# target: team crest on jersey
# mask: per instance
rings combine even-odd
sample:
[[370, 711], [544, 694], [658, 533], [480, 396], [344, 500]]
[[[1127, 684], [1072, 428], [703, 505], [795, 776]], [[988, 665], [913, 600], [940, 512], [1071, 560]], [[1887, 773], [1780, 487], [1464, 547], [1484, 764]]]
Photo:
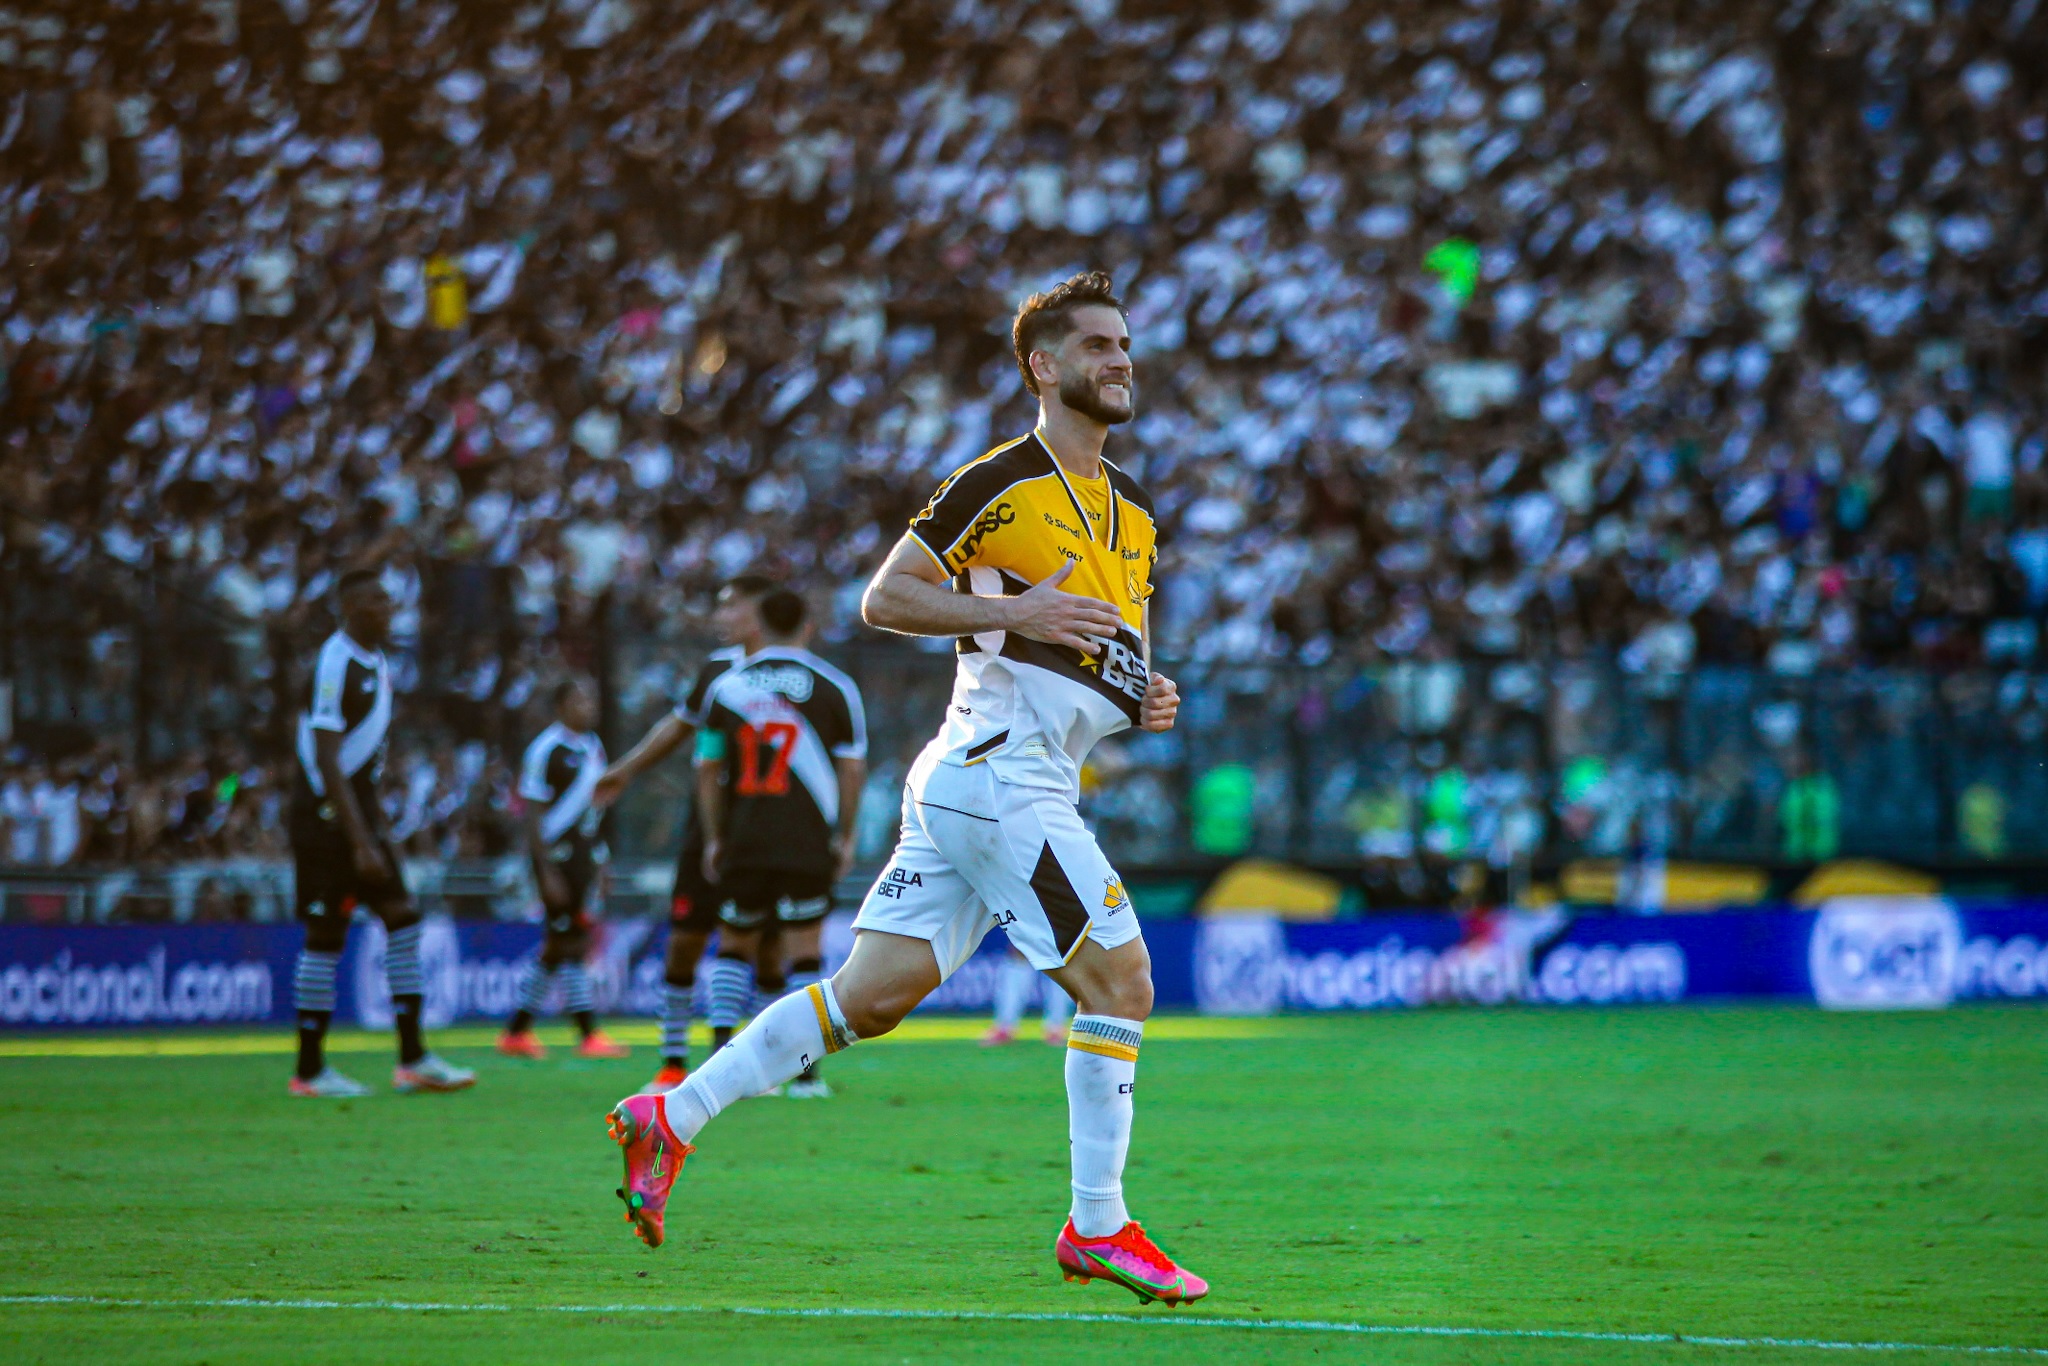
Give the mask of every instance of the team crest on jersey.
[[1105, 889], [1103, 904], [1106, 911], [1113, 914], [1129, 905], [1129, 899], [1120, 878], [1112, 876], [1105, 879]]

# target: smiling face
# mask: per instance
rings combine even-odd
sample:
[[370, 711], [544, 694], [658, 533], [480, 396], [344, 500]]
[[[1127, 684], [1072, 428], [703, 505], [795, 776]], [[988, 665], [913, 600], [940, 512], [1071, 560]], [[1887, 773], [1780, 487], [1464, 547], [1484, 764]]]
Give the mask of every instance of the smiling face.
[[1031, 354], [1032, 372], [1042, 396], [1053, 397], [1066, 408], [1106, 426], [1129, 422], [1135, 415], [1136, 391], [1129, 330], [1119, 309], [1101, 304], [1091, 304], [1073, 309], [1071, 328], [1055, 347], [1035, 349]]

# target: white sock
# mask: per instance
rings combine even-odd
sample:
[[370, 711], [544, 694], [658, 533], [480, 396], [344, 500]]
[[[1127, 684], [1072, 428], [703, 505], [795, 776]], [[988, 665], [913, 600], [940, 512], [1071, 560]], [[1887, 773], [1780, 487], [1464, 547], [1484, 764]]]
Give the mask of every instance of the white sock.
[[1122, 1176], [1131, 1134], [1135, 1070], [1143, 1028], [1143, 1022], [1107, 1016], [1077, 1014], [1072, 1021], [1065, 1071], [1070, 1110], [1070, 1133], [1073, 1195], [1071, 1215], [1076, 1230], [1082, 1237], [1106, 1237], [1119, 1231], [1129, 1219], [1122, 1192]]
[[783, 1084], [826, 1055], [856, 1042], [832, 993], [831, 982], [821, 982], [775, 1001], [689, 1078], [664, 1096], [664, 1109], [670, 1125], [680, 1140], [688, 1144], [709, 1121], [733, 1102]]
[[1034, 971], [1029, 964], [1015, 954], [1006, 954], [1000, 964], [994, 994], [995, 1024], [1014, 1031], [1021, 1021], [1031, 989]]
[[1049, 1034], [1066, 1027], [1074, 1012], [1074, 1001], [1056, 982], [1047, 977], [1042, 984], [1044, 995], [1043, 1030]]

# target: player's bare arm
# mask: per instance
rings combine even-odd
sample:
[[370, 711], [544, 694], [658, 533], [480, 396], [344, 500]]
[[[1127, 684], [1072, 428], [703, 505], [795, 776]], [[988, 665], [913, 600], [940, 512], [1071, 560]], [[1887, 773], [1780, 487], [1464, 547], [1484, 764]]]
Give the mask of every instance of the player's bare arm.
[[600, 779], [593, 795], [593, 804], [602, 808], [614, 803], [641, 774], [665, 760], [692, 737], [695, 728], [671, 712], [657, 722], [629, 752], [611, 765]]
[[834, 761], [839, 793], [838, 813], [833, 843], [837, 858], [834, 879], [842, 879], [849, 875], [853, 867], [860, 800], [866, 782], [867, 766], [865, 759], [853, 757], [837, 757]]
[[1103, 639], [1114, 635], [1123, 624], [1121, 614], [1108, 602], [1064, 592], [1061, 586], [1074, 570], [1071, 560], [1025, 593], [1012, 597], [984, 596], [955, 592], [943, 571], [910, 535], [902, 538], [868, 587], [862, 603], [863, 619], [871, 626], [907, 635], [953, 636], [1005, 630], [1093, 654], [1101, 652]]
[[334, 806], [351, 848], [351, 857], [357, 874], [366, 879], [384, 879], [391, 875], [352, 785], [341, 764], [340, 749], [343, 737], [339, 732], [321, 730], [314, 733], [316, 759], [327, 796]]

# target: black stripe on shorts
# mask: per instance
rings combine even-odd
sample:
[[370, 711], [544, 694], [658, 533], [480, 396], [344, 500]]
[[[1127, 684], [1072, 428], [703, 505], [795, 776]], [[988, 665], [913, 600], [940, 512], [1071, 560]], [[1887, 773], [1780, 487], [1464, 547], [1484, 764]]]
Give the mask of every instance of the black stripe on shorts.
[[1030, 882], [1054, 935], [1056, 949], [1063, 960], [1069, 956], [1089, 924], [1088, 912], [1047, 842], [1043, 848]]

